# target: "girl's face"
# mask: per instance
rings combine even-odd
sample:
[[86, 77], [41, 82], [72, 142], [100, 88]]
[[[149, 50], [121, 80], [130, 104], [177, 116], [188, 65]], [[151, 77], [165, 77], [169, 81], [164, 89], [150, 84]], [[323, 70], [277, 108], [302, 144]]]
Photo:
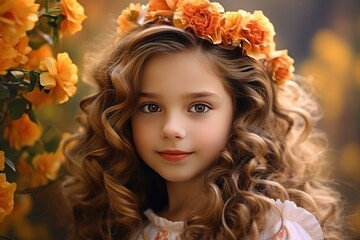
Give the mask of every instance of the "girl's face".
[[157, 57], [149, 61], [145, 67], [140, 89], [141, 93], [138, 103], [138, 109], [131, 119], [133, 136], [136, 148], [142, 160], [166, 180], [173, 182], [187, 182], [203, 176], [216, 159], [219, 153], [227, 143], [232, 123], [233, 113], [233, 105], [232, 98], [225, 89], [221, 79], [217, 76], [203, 59], [192, 52], [186, 52]]

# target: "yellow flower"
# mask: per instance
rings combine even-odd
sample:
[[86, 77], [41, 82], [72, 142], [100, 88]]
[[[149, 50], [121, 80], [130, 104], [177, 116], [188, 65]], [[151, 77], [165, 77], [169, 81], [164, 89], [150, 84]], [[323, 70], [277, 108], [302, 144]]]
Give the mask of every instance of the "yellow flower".
[[5, 152], [4, 151], [0, 151], [0, 171], [3, 171], [5, 167]]
[[52, 57], [48, 57], [41, 61], [40, 65], [40, 69], [46, 72], [40, 73], [40, 83], [45, 89], [50, 90], [49, 96], [57, 103], [62, 103], [67, 102], [69, 98], [75, 94], [76, 90], [76, 84], [78, 80], [77, 71], [77, 65], [73, 64], [67, 53], [59, 53], [57, 56], [57, 60]]
[[243, 47], [246, 51], [247, 55], [256, 59], [267, 57], [269, 53], [275, 49], [275, 45], [274, 41], [275, 31], [273, 26], [269, 19], [264, 15], [262, 11], [255, 11], [252, 15], [250, 14], [243, 16], [242, 23], [242, 29], [241, 33], [243, 37], [242, 40], [244, 40]]
[[9, 143], [10, 147], [19, 150], [23, 147], [26, 146], [31, 146], [40, 138], [41, 134], [41, 127], [34, 123], [30, 120], [27, 114], [23, 114], [19, 119], [11, 121], [7, 125], [4, 130], [4, 137]]
[[35, 170], [35, 174], [41, 179], [43, 179], [42, 183], [46, 183], [49, 179], [52, 180], [56, 179], [59, 170], [61, 166], [61, 161], [57, 161], [55, 153], [48, 153], [47, 152], [36, 155], [32, 161]]
[[65, 19], [61, 22], [60, 30], [62, 34], [73, 34], [81, 30], [82, 28], [82, 23], [85, 18], [86, 20], [86, 17], [84, 13], [84, 8], [75, 0], [61, 0], [61, 10], [64, 15], [65, 15]]
[[173, 14], [175, 10], [178, 0], [150, 0], [149, 2], [148, 15], [149, 17], [162, 16], [168, 16]]
[[15, 61], [19, 63], [19, 64], [23, 64], [27, 62], [28, 61], [28, 57], [26, 56], [31, 50], [31, 46], [30, 48], [28, 44], [29, 42], [29, 38], [26, 36], [24, 36], [20, 38], [18, 43], [14, 45], [14, 49], [18, 50], [17, 51], [17, 56], [15, 57]]
[[245, 12], [241, 10], [240, 10], [236, 12], [227, 12], [221, 17], [223, 17], [222, 36], [222, 40], [224, 44], [227, 44], [238, 45], [243, 36], [241, 34], [241, 22], [243, 18], [243, 16]]
[[206, 0], [186, 0], [179, 3], [174, 15], [174, 26], [185, 29], [188, 28], [192, 29], [198, 37], [209, 40], [214, 44], [218, 44], [222, 42], [221, 35], [221, 24], [222, 18], [220, 13], [224, 12], [223, 8], [220, 4], [215, 2], [211, 3]]
[[38, 69], [41, 61], [47, 57], [51, 57], [52, 55], [52, 50], [50, 46], [51, 45], [45, 44], [40, 47], [41, 48], [35, 49], [33, 49], [27, 54], [28, 60], [23, 66], [25, 69], [32, 70]]
[[15, 60], [16, 57], [18, 53], [17, 52], [13, 47], [9, 44], [0, 36], [0, 47], [1, 51], [0, 58], [0, 75], [6, 74], [7, 71], [6, 70], [12, 67], [16, 67], [18, 64]]
[[53, 101], [52, 96], [51, 96], [43, 91], [39, 91], [41, 90], [39, 88], [35, 88], [32, 92], [26, 92], [24, 95], [24, 97], [32, 103], [33, 107], [38, 108], [42, 106], [47, 104], [51, 104]]
[[35, 4], [33, 0], [6, 0], [0, 2], [0, 34], [9, 44], [14, 45], [19, 41], [20, 37], [25, 36], [26, 32], [34, 28], [35, 24], [38, 20], [37, 12], [39, 8], [39, 4]]
[[138, 26], [138, 18], [141, 11], [141, 6], [139, 3], [133, 4], [135, 3], [129, 3], [131, 4], [127, 8], [122, 11], [120, 16], [118, 17], [117, 22], [119, 26], [117, 30], [119, 34], [120, 33], [125, 33], [137, 28]]
[[25, 55], [28, 54], [31, 50], [32, 49], [28, 46], [29, 38], [26, 36], [20, 37], [18, 42], [12, 46], [3, 39], [0, 34], [0, 48], [2, 51], [0, 55], [0, 74], [6, 74], [6, 70], [12, 67], [16, 67], [20, 64], [22, 64], [28, 61], [28, 57]]
[[279, 51], [275, 51], [270, 54], [270, 58], [269, 59], [270, 63], [270, 67], [272, 72], [273, 79], [279, 84], [283, 84], [286, 80], [292, 79], [291, 78], [294, 71], [294, 60], [290, 57], [288, 55], [288, 51], [286, 50], [283, 50]]
[[32, 184], [32, 178], [34, 174], [34, 170], [30, 163], [29, 165], [28, 159], [27, 161], [29, 155], [28, 152], [23, 152], [18, 159], [16, 167], [18, 175], [19, 176], [17, 180], [18, 189], [25, 189], [29, 187], [36, 187], [40, 185]]
[[14, 205], [14, 193], [16, 189], [16, 183], [10, 183], [6, 181], [6, 177], [4, 173], [1, 173], [0, 176], [0, 222], [3, 222], [4, 218], [11, 213]]
[[[30, 234], [28, 234], [27, 227], [25, 227], [25, 231], [22, 230], [24, 230], [24, 226], [29, 225], [27, 222], [28, 221], [27, 216], [30, 211], [31, 211], [32, 207], [32, 197], [30, 194], [24, 195], [26, 194], [19, 194], [14, 196], [14, 207], [10, 215], [6, 217], [6, 220], [0, 224], [0, 231], [1, 233], [5, 233], [9, 231], [9, 230], [13, 231], [17, 233], [21, 232], [22, 237], [18, 235], [17, 234], [18, 239], [29, 239]], [[19, 230], [16, 229], [19, 228]], [[26, 234], [28, 235], [23, 235]], [[30, 238], [33, 239], [35, 238]]]

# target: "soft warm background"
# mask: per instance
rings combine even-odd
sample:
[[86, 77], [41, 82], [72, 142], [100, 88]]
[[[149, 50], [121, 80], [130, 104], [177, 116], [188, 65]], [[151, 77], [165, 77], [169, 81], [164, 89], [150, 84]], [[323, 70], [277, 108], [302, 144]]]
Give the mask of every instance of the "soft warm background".
[[[313, 77], [316, 89], [324, 111], [324, 116], [319, 126], [328, 136], [330, 150], [328, 154], [336, 172], [335, 177], [339, 183], [339, 189], [347, 200], [348, 210], [351, 214], [349, 222], [357, 229], [358, 236], [360, 232], [360, 168], [360, 23], [360, 0], [354, 0], [341, 1], [335, 0], [305, 0], [297, 1], [275, 0], [219, 0], [226, 10], [236, 10], [240, 8], [251, 11], [261, 8], [275, 26], [277, 49], [287, 48], [290, 54], [295, 60], [296, 73]], [[78, 0], [84, 6], [87, 18], [84, 22], [82, 31], [67, 39], [63, 47], [68, 49], [74, 61], [80, 68], [80, 75], [83, 71], [81, 66], [87, 63], [88, 58], [83, 57], [85, 53], [90, 50], [106, 35], [115, 31], [117, 15], [131, 2], [127, 0]], [[61, 239], [62, 233], [56, 230], [54, 221], [53, 204], [57, 197], [51, 189], [34, 193], [34, 202], [31, 206], [24, 202], [19, 209], [14, 208], [14, 215], [20, 219], [17, 223], [16, 232], [9, 236], [15, 239]], [[91, 92], [91, 88], [81, 81], [78, 85], [78, 93], [67, 104], [39, 109], [38, 114], [46, 124], [52, 124], [62, 131], [74, 131], [77, 127], [75, 120], [80, 99]], [[0, 229], [0, 236], [4, 230], [4, 224]], [[145, 4], [147, 1], [138, 1]]]

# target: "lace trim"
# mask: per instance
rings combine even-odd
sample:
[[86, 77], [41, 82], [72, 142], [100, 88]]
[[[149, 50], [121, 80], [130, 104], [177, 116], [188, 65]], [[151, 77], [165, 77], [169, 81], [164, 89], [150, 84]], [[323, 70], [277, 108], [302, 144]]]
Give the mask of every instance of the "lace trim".
[[162, 229], [165, 229], [172, 232], [181, 232], [183, 231], [184, 223], [183, 221], [170, 221], [157, 215], [150, 209], [149, 209], [144, 212], [144, 213], [147, 218], [156, 226]]
[[292, 221], [297, 223], [314, 239], [323, 239], [323, 233], [319, 223], [315, 216], [303, 208], [297, 206], [294, 202], [287, 200], [283, 203], [278, 199], [279, 200], [276, 200], [275, 204], [281, 212], [282, 212], [284, 221]]

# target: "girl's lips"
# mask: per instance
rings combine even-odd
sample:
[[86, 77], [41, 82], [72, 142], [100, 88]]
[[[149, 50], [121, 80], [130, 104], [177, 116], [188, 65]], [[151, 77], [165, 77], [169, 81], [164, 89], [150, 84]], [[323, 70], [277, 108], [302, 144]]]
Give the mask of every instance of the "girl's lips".
[[167, 151], [159, 152], [159, 155], [164, 159], [168, 161], [179, 161], [187, 157], [193, 153], [189, 152], [186, 152], [175, 150]]

